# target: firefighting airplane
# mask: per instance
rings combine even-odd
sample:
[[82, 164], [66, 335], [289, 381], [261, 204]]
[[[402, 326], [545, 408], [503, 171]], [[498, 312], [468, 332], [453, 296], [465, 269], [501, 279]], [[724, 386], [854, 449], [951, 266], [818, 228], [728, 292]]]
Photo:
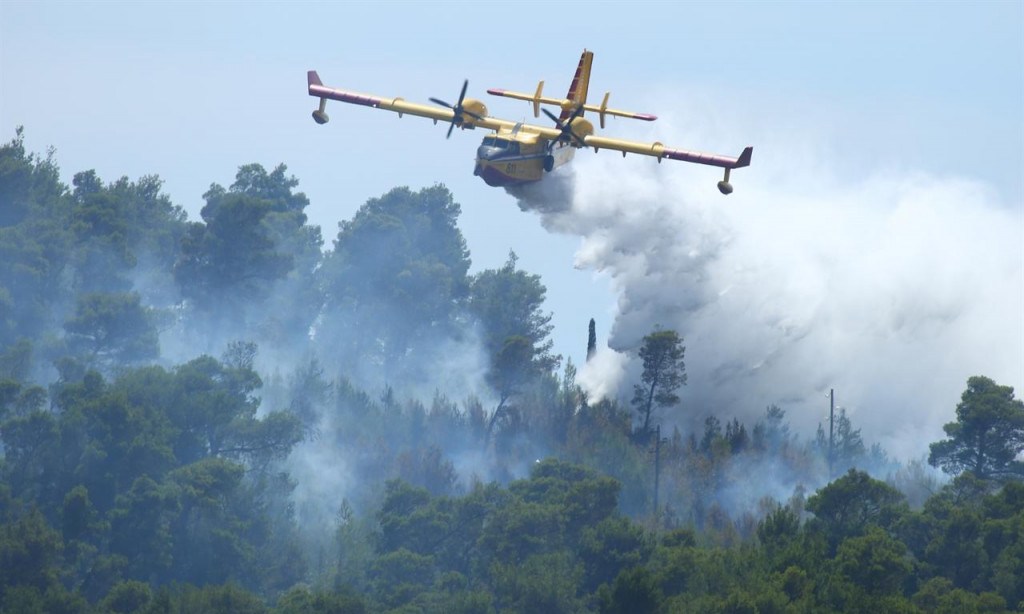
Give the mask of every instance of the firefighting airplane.
[[[465, 97], [469, 81], [465, 81], [455, 105], [436, 98], [429, 98], [438, 107], [407, 102], [401, 98], [384, 98], [324, 86], [316, 71], [307, 71], [308, 95], [319, 98], [319, 108], [311, 114], [319, 125], [329, 121], [325, 109], [327, 99], [388, 110], [403, 115], [408, 114], [450, 123], [447, 134], [449, 138], [454, 128], [469, 129], [482, 128], [495, 131], [484, 138], [477, 151], [474, 173], [491, 186], [509, 186], [538, 181], [548, 173], [572, 160], [577, 149], [590, 147], [597, 151], [607, 149], [656, 157], [660, 163], [663, 158], [724, 168], [724, 179], [717, 184], [721, 194], [730, 194], [734, 189], [729, 182], [731, 169], [749, 166], [753, 147], [746, 147], [738, 158], [669, 148], [659, 142], [647, 143], [596, 136], [592, 123], [582, 117], [586, 111], [596, 112], [602, 129], [607, 115], [653, 122], [656, 116], [608, 108], [609, 93], [605, 94], [600, 105], [587, 104], [587, 96], [593, 53], [585, 49], [565, 99], [545, 97], [543, 91], [544, 81], [540, 81], [534, 94], [514, 92], [501, 89], [489, 89], [488, 94], [532, 102], [534, 117], [539, 117], [541, 111], [554, 122], [555, 127], [534, 125], [491, 117], [485, 104], [479, 100]], [[556, 116], [540, 105], [560, 106], [561, 114]]]

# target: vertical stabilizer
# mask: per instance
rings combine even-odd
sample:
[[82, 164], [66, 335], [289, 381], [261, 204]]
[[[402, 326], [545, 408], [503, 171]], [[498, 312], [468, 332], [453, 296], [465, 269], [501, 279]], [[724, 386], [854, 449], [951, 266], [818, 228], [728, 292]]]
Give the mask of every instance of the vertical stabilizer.
[[[579, 64], [566, 97], [570, 101], [582, 105], [586, 103], [591, 69], [593, 58], [593, 52], [584, 50], [580, 58]], [[559, 119], [564, 122], [572, 115], [573, 108], [563, 108]]]

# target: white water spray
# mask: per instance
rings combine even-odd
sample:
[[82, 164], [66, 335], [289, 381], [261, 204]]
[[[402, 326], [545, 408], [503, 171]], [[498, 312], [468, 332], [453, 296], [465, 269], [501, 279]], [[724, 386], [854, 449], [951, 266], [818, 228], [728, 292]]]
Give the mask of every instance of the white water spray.
[[531, 191], [514, 192], [521, 208], [537, 212], [547, 230], [581, 236], [575, 266], [607, 274], [618, 297], [618, 309], [608, 344], [611, 350], [583, 367], [578, 380], [596, 398], [617, 389], [623, 397], [640, 375], [635, 353], [643, 337], [657, 326], [675, 329], [685, 338], [688, 384], [682, 391], [681, 407], [664, 421], [693, 428], [709, 414], [753, 420], [771, 403], [780, 404], [798, 429], [808, 433], [828, 416], [823, 394], [830, 388], [869, 441], [877, 441], [898, 458], [918, 457], [942, 435], [941, 425], [954, 419], [954, 409], [969, 376], [982, 374], [1019, 389], [1024, 381], [1024, 239], [1021, 209], [1002, 204], [992, 190], [976, 182], [917, 173], [898, 177], [879, 174], [846, 184], [832, 178], [827, 159], [802, 154], [797, 146], [755, 149], [754, 166], [734, 173], [735, 194], [725, 199], [714, 189], [715, 169], [580, 152], [574, 173], [555, 173]]

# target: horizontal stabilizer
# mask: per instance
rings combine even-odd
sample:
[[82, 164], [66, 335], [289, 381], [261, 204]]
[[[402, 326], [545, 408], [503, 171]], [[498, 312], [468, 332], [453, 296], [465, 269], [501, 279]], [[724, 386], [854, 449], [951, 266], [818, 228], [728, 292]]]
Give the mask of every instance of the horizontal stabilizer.
[[[563, 109], [572, 109], [578, 104], [568, 99], [545, 97], [541, 95], [541, 90], [539, 86], [536, 94], [531, 94], [506, 90], [498, 88], [487, 89], [488, 94], [527, 101], [533, 103], [535, 117], [539, 116], [539, 104], [557, 106]], [[582, 108], [586, 111], [596, 112], [600, 115], [601, 127], [604, 128], [604, 120], [606, 116], [612, 116], [636, 119], [644, 121], [653, 121], [657, 119], [656, 115], [607, 108], [607, 102], [610, 95], [606, 94], [601, 105], [584, 104]]]

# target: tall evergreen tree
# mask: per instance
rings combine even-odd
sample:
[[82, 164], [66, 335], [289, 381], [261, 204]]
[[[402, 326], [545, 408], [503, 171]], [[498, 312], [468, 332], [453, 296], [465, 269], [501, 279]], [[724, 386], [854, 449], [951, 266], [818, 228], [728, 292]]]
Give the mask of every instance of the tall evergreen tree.
[[90, 366], [110, 369], [156, 358], [159, 354], [159, 345], [153, 312], [141, 304], [139, 295], [135, 293], [89, 293], [79, 295], [74, 316], [65, 323], [64, 327], [67, 332], [67, 344], [70, 350], [81, 358]]
[[1024, 449], [1024, 402], [1014, 398], [1013, 387], [999, 385], [987, 377], [976, 376], [969, 378], [967, 386], [956, 409], [957, 421], [946, 424], [943, 428], [949, 438], [930, 445], [929, 463], [955, 475], [968, 470], [980, 479], [1024, 479], [1024, 463], [1016, 459]]
[[673, 330], [657, 330], [644, 337], [639, 353], [640, 358], [643, 362], [642, 384], [634, 385], [633, 405], [643, 420], [641, 432], [645, 434], [651, 431], [650, 421], [654, 408], [665, 408], [676, 404], [679, 400], [676, 390], [686, 383], [684, 356], [685, 348], [677, 332]]
[[560, 365], [561, 356], [550, 353], [554, 342], [549, 337], [552, 330], [550, 314], [542, 311], [546, 290], [539, 277], [517, 269], [517, 256], [511, 251], [508, 259], [501, 269], [483, 271], [473, 277], [470, 294], [469, 311], [480, 322], [484, 347], [490, 362], [486, 380], [498, 394], [499, 402], [491, 421], [491, 426], [500, 416], [510, 398], [541, 375], [549, 374]]
[[326, 259], [320, 273], [326, 296], [325, 317], [318, 334], [349, 368], [374, 369], [386, 378], [393, 378], [406, 366], [423, 364], [422, 353], [430, 349], [430, 341], [451, 336], [468, 290], [469, 253], [457, 223], [461, 209], [445, 186], [437, 185], [414, 192], [405, 187], [396, 188], [381, 197], [368, 200], [350, 220], [341, 223], [333, 251]]
[[586, 359], [588, 362], [596, 352], [596, 326], [595, 321], [592, 317], [589, 322], [588, 333], [588, 341]]
[[279, 250], [264, 222], [273, 207], [270, 201], [240, 193], [228, 193], [220, 186], [214, 184], [204, 196], [207, 202], [201, 213], [205, 223], [191, 223], [182, 242], [181, 255], [174, 269], [175, 277], [184, 296], [192, 301], [201, 312], [231, 315], [231, 319], [244, 318], [249, 303], [262, 300], [266, 297], [273, 282], [282, 278], [291, 270], [293, 263], [289, 255]]
[[33, 340], [62, 319], [61, 310], [65, 301], [66, 270], [71, 250], [70, 215], [70, 199], [66, 186], [59, 180], [59, 169], [51, 156], [41, 159], [25, 151], [23, 130], [19, 128], [14, 139], [0, 147], [0, 351], [21, 339]]

